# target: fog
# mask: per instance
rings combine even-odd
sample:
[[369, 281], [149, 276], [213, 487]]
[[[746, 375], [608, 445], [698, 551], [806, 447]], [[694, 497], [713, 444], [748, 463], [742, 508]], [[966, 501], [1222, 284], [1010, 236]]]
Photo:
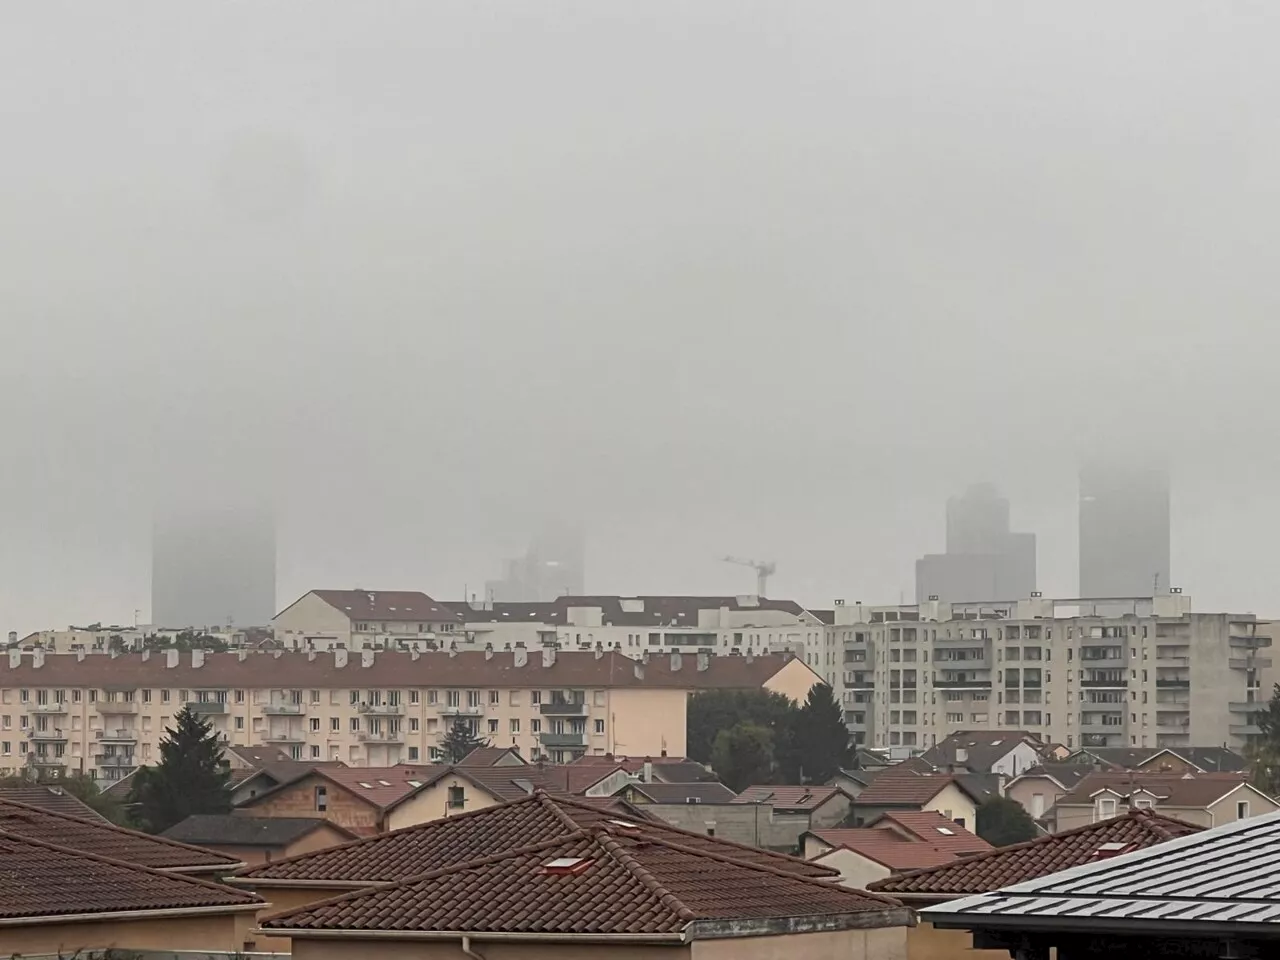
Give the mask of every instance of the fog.
[[1084, 453], [1171, 459], [1174, 473], [1174, 578], [1201, 608], [1280, 613], [1269, 546], [1279, 532], [1271, 358], [1280, 339], [1271, 266], [1280, 139], [1274, 116], [1280, 7], [1266, 3], [774, 2], [274, 2], [75, 4], [48, 1], [7, 10], [0, 25], [0, 317], [0, 450], [0, 628], [25, 630], [148, 614], [150, 513], [165, 498], [268, 492], [278, 505], [280, 601], [320, 585], [418, 588], [448, 600], [475, 589], [548, 518], [568, 518], [586, 529], [592, 592], [750, 592], [753, 573], [715, 560], [728, 553], [778, 561], [770, 592], [810, 603], [910, 599], [914, 558], [942, 547], [944, 498], [974, 480], [994, 480], [1012, 498], [1015, 527], [1040, 535], [1040, 585], [1048, 595], [1075, 591], [1076, 466]]

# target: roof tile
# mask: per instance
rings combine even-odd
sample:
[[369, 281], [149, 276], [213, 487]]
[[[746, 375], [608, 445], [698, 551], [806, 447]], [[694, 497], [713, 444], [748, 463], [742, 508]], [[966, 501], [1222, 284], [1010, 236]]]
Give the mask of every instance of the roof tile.
[[804, 786], [790, 785], [752, 785], [745, 788], [731, 803], [771, 803], [775, 810], [790, 811], [812, 811], [842, 792], [838, 787], [819, 785]]

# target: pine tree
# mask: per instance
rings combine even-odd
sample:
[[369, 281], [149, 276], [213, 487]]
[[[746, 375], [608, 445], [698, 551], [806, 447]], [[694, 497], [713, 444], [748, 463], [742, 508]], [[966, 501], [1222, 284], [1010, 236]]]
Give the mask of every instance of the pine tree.
[[135, 782], [128, 801], [134, 808], [136, 818], [144, 829], [153, 833], [162, 832], [193, 814], [227, 813], [230, 807], [229, 771], [223, 762], [221, 748], [211, 723], [204, 721], [187, 706], [176, 715], [174, 728], [166, 728], [166, 735], [159, 745], [160, 764], [140, 768], [134, 775]]
[[441, 742], [441, 749], [446, 763], [458, 763], [477, 748], [489, 745], [490, 741], [477, 735], [468, 721], [462, 718], [456, 718]]
[[1009, 798], [994, 796], [977, 807], [975, 832], [994, 847], [1001, 847], [1034, 839], [1041, 834], [1032, 818], [1020, 804]]
[[713, 768], [724, 784], [738, 793], [753, 784], [764, 784], [774, 782], [775, 760], [773, 737], [769, 729], [756, 723], [744, 722], [722, 730], [717, 734], [711, 751]]
[[845, 723], [843, 711], [828, 685], [819, 683], [811, 688], [805, 703], [794, 719], [794, 755], [798, 764], [796, 782], [825, 783], [847, 764], [850, 752], [848, 730]]

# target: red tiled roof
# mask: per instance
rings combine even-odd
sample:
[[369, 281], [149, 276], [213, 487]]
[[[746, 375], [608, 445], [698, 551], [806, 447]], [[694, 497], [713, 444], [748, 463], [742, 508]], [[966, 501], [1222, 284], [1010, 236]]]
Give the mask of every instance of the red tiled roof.
[[857, 798], [858, 806], [917, 806], [929, 802], [945, 787], [956, 782], [956, 778], [950, 775], [940, 774], [925, 775], [912, 773], [894, 774], [886, 771], [878, 776]]
[[[615, 799], [591, 801], [551, 796], [540, 792], [524, 799], [420, 824], [373, 837], [281, 860], [249, 870], [238, 877], [252, 884], [265, 880], [265, 885], [329, 881], [339, 886], [396, 881], [478, 858], [491, 856], [520, 846], [548, 841], [620, 819]], [[679, 829], [659, 821], [646, 821], [640, 825], [646, 835], [749, 862], [768, 865], [805, 876], [830, 877], [836, 872], [797, 858]]]
[[331, 590], [313, 590], [312, 593], [355, 621], [418, 622], [428, 623], [461, 622], [458, 614], [446, 604], [437, 602], [421, 591]]
[[955, 861], [958, 857], [955, 853], [942, 850], [928, 843], [906, 841], [888, 835], [888, 831], [868, 830], [866, 834], [879, 834], [879, 836], [863, 836], [846, 838], [839, 846], [879, 863], [894, 872], [914, 870], [925, 867], [932, 867]]
[[[577, 935], [680, 934], [690, 923], [701, 920], [738, 920], [861, 915], [853, 924], [867, 927], [906, 926], [911, 915], [895, 901], [763, 865], [751, 864], [675, 843], [642, 830], [602, 825], [423, 874], [398, 883], [352, 894], [276, 915], [262, 922], [264, 929], [329, 930], [461, 931]], [[561, 872], [547, 869], [558, 860]]]
[[792, 811], [812, 811], [841, 792], [838, 787], [819, 785], [806, 786], [784, 785], [752, 785], [745, 788], [731, 803], [771, 803], [775, 810]]
[[921, 841], [958, 856], [988, 851], [993, 848], [988, 842], [934, 810], [894, 810], [877, 817], [872, 826], [889, 832], [890, 825], [895, 825]]
[[503, 760], [513, 757], [521, 763], [506, 763], [505, 766], [514, 767], [528, 765], [515, 747], [480, 746], [473, 750], [456, 765], [468, 767], [481, 766], [492, 766]]
[[1102, 771], [1092, 773], [1080, 781], [1067, 793], [1058, 798], [1057, 805], [1093, 805], [1096, 792], [1107, 789], [1125, 798], [1140, 790], [1154, 794], [1161, 805], [1201, 808], [1211, 805], [1246, 781], [1246, 775], [1242, 773], [1194, 773], [1190, 774], [1150, 773], [1139, 771]]
[[[83, 852], [162, 870], [193, 871], [233, 868], [241, 863], [237, 858], [197, 847], [127, 829], [99, 820], [89, 820], [6, 800], [0, 800], [0, 833], [40, 841]], [[0, 859], [6, 870], [8, 865]]]
[[691, 800], [707, 804], [722, 804], [736, 802], [736, 796], [730, 788], [716, 781], [708, 782], [676, 783], [659, 782], [634, 784], [633, 789], [656, 803], [687, 803]]
[[561, 765], [541, 764], [537, 766], [545, 782], [559, 791], [573, 795], [581, 795], [588, 789], [623, 768], [619, 766], [607, 767], [600, 765], [579, 765], [570, 763]]
[[[206, 653], [201, 666], [193, 666], [191, 654], [180, 657], [178, 666], [168, 668], [166, 656], [131, 653], [114, 657], [96, 656], [81, 661], [72, 656], [47, 656], [39, 667], [26, 656], [16, 668], [0, 658], [0, 682], [8, 686], [93, 686], [106, 690], [156, 688], [221, 689], [283, 688], [342, 689], [434, 687], [555, 689], [560, 688], [717, 689], [759, 689], [794, 658], [786, 656], [711, 656], [705, 670], [699, 670], [695, 657], [683, 656], [677, 669], [672, 667], [672, 657], [657, 657], [644, 664], [617, 652], [557, 651], [553, 663], [544, 666], [542, 651], [491, 652], [479, 651], [409, 653], [396, 651], [374, 651], [371, 664], [363, 666], [361, 652], [351, 652], [343, 666], [337, 666], [337, 658], [348, 651], [317, 653], [275, 651], [266, 653]], [[528, 657], [522, 665], [516, 666], [517, 652]]]
[[0, 787], [0, 800], [14, 801], [53, 812], [101, 822], [108, 822], [98, 812], [76, 797], [58, 786], [36, 785]]
[[1084, 864], [1096, 859], [1102, 844], [1119, 843], [1137, 849], [1200, 831], [1202, 827], [1146, 810], [1135, 810], [1119, 817], [965, 858], [947, 865], [874, 882], [870, 888], [895, 895], [922, 895], [950, 898], [987, 892]]
[[162, 871], [0, 830], [0, 919], [8, 920], [89, 914], [111, 914], [131, 911], [199, 908], [256, 909], [263, 902], [256, 896], [233, 888]]

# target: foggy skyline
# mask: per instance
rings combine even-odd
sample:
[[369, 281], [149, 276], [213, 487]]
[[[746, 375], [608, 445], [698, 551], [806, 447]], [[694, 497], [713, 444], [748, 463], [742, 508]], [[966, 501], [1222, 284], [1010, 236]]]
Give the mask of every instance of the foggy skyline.
[[434, 3], [137, 4], [104, 7], [51, 1], [8, 14], [0, 39], [1, 158], [0, 401], [0, 629], [26, 631], [88, 620], [127, 621], [148, 603], [151, 509], [164, 488], [267, 490], [277, 506], [280, 605], [315, 587], [409, 588], [450, 600], [494, 577], [548, 516], [569, 516], [587, 532], [588, 590], [599, 593], [750, 593], [754, 575], [716, 559], [731, 554], [777, 561], [770, 593], [820, 607], [836, 597], [881, 604], [912, 596], [913, 559], [941, 549], [946, 496], [971, 482], [994, 481], [1011, 501], [1013, 527], [1038, 535], [1040, 589], [1064, 596], [1076, 590], [1076, 473], [1085, 455], [1164, 456], [1172, 463], [1173, 575], [1198, 608], [1280, 614], [1264, 545], [1280, 533], [1280, 511], [1270, 496], [1276, 414], [1266, 401], [1277, 298], [1268, 269], [1280, 135], [1271, 108], [1280, 8], [1254, 2], [1223, 9], [1173, 0], [1090, 7], [985, 3]]

